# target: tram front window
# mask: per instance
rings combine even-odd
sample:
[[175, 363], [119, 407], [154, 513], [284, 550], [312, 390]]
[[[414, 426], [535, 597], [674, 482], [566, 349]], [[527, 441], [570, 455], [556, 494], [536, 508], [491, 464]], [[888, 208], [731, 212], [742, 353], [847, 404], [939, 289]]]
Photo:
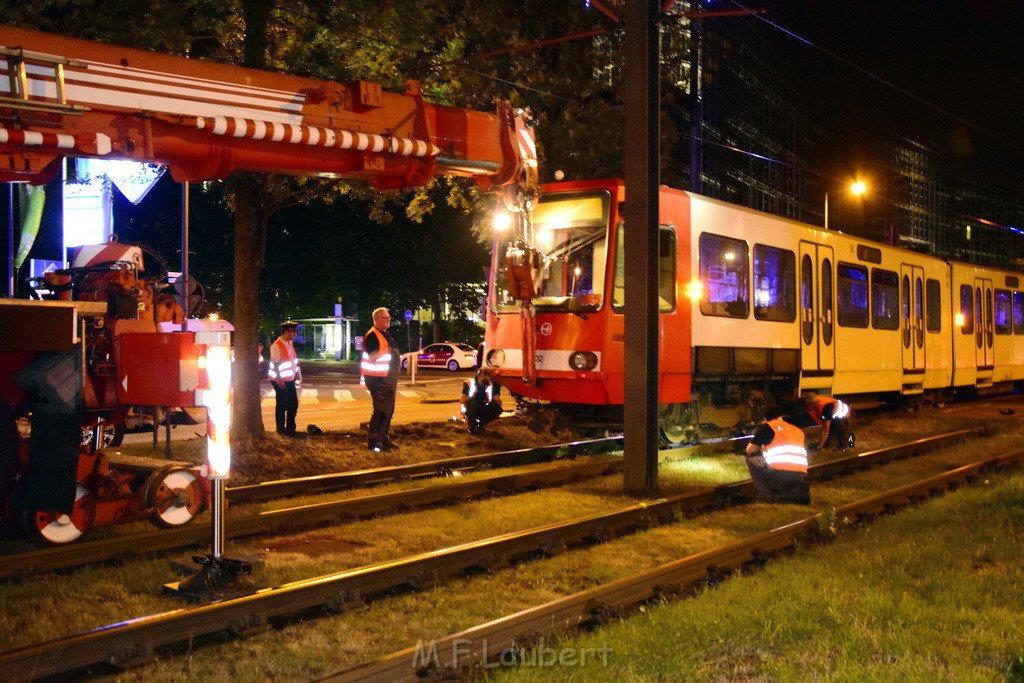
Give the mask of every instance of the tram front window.
[[[602, 305], [604, 286], [608, 219], [610, 198], [607, 192], [545, 195], [534, 212], [532, 245], [539, 254], [534, 282], [535, 294], [532, 303], [539, 310], [560, 310], [576, 312], [597, 310]], [[508, 235], [496, 243], [497, 257], [495, 278], [497, 310], [506, 312], [517, 309], [517, 303], [509, 293], [507, 265], [504, 258], [509, 246], [518, 236]]]

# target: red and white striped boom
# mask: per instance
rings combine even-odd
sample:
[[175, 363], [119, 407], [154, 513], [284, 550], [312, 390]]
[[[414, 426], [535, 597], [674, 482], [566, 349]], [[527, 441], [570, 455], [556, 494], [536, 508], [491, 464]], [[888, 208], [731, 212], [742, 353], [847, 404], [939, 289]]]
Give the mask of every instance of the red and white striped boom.
[[0, 67], [9, 77], [0, 79], [0, 181], [46, 182], [57, 175], [63, 156], [115, 158], [166, 164], [177, 181], [196, 181], [224, 178], [233, 170], [297, 174], [322, 174], [370, 181], [377, 189], [403, 189], [423, 185], [433, 174], [473, 177], [483, 188], [536, 182], [536, 159], [528, 112], [514, 110], [508, 102], [498, 102], [496, 112], [490, 113], [425, 103], [417, 83], [409, 82], [404, 94], [385, 92], [377, 82], [337, 83], [143, 51], [0, 25]]

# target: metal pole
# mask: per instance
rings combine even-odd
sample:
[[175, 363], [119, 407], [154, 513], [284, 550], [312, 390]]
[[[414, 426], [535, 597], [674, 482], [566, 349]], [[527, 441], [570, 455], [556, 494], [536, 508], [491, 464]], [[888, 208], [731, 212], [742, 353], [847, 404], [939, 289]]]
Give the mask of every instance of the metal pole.
[[225, 528], [225, 479], [221, 478], [217, 478], [212, 481], [212, 490], [213, 498], [211, 511], [212, 515], [212, 556], [214, 560], [218, 560], [222, 557], [224, 548]]
[[182, 272], [181, 279], [182, 283], [181, 288], [182, 308], [185, 313], [186, 317], [190, 314], [189, 307], [189, 297], [190, 293], [189, 284], [189, 215], [190, 211], [189, 198], [189, 192], [190, 184], [187, 180], [182, 183], [182, 245], [181, 268]]
[[164, 457], [167, 459], [171, 459], [173, 455], [171, 444], [171, 415], [170, 408], [168, 407], [164, 409], [165, 425], [165, 438]]
[[626, 2], [626, 52], [625, 129], [626, 141], [625, 175], [626, 183], [625, 218], [625, 315], [624, 488], [627, 493], [641, 495], [652, 493], [657, 487], [658, 364], [659, 338], [658, 300], [659, 132], [659, 36], [657, 20], [661, 4], [656, 0]]
[[8, 187], [8, 259], [7, 267], [8, 283], [8, 298], [15, 299], [15, 275], [14, 262], [15, 258], [14, 247], [14, 183], [7, 183]]

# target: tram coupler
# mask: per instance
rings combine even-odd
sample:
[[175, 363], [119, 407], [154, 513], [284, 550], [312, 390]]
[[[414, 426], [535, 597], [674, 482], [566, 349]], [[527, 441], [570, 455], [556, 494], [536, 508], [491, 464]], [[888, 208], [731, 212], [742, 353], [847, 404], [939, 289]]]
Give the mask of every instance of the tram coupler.
[[256, 558], [245, 556], [216, 556], [212, 555], [193, 555], [192, 560], [201, 566], [201, 570], [181, 581], [165, 584], [165, 590], [171, 593], [181, 595], [191, 600], [204, 601], [224, 598], [244, 593], [252, 588], [252, 581], [241, 578], [252, 573], [253, 567], [260, 561]]

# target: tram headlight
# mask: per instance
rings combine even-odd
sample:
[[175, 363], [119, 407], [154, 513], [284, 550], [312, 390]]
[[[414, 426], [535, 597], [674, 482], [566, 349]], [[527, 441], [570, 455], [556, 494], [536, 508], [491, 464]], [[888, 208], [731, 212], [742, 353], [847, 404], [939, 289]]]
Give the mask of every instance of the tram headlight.
[[486, 364], [491, 367], [504, 367], [505, 355], [503, 349], [494, 349], [487, 352], [486, 357]]
[[576, 371], [581, 372], [593, 370], [596, 367], [598, 359], [595, 353], [588, 351], [575, 351], [569, 357], [569, 362], [570, 368]]

